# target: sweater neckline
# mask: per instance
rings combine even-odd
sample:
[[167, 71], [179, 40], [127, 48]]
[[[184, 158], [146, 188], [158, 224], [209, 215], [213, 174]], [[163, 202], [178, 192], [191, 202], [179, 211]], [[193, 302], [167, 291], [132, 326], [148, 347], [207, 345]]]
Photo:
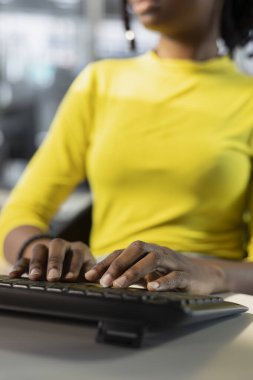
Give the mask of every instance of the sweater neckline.
[[187, 73], [194, 73], [215, 72], [228, 71], [234, 64], [228, 55], [221, 56], [213, 58], [208, 60], [202, 61], [196, 61], [188, 59], [181, 59], [161, 58], [157, 55], [155, 51], [151, 50], [146, 53], [145, 56], [151, 64], [155, 65], [170, 71], [170, 72]]

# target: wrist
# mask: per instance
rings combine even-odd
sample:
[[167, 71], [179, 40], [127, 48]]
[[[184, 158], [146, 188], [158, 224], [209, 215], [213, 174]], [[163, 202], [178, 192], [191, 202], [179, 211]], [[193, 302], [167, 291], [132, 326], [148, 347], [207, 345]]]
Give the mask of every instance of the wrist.
[[225, 271], [223, 267], [216, 262], [214, 263], [210, 263], [213, 273], [213, 280], [214, 278], [213, 285], [213, 293], [220, 292], [226, 292], [230, 290], [230, 287], [226, 272]]
[[209, 293], [213, 293], [226, 292], [231, 290], [231, 285], [229, 284], [227, 272], [226, 273], [225, 269], [219, 261], [220, 260], [214, 260], [207, 258], [191, 258], [200, 268], [201, 276], [203, 283], [205, 283]]

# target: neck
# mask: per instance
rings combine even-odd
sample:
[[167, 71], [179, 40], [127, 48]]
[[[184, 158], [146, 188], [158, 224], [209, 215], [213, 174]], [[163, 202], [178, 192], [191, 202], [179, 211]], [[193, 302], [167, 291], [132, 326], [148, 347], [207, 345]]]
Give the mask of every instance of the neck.
[[199, 61], [203, 61], [217, 57], [219, 55], [218, 48], [216, 43], [217, 39], [212, 39], [208, 41], [205, 39], [201, 41], [191, 41], [191, 42], [181, 39], [174, 39], [170, 37], [162, 35], [158, 44], [156, 51], [157, 55], [161, 58], [181, 59], [185, 59]]
[[220, 36], [220, 27], [219, 22], [222, 3], [221, 1], [221, 5], [217, 8], [214, 9], [209, 25], [206, 25], [204, 29], [196, 31], [196, 30], [192, 33], [186, 33], [183, 35], [171, 36], [164, 34], [162, 34], [156, 50], [157, 55], [161, 58], [181, 59], [185, 59], [197, 61], [203, 61], [211, 59], [217, 57], [219, 53], [217, 45], [217, 41]]

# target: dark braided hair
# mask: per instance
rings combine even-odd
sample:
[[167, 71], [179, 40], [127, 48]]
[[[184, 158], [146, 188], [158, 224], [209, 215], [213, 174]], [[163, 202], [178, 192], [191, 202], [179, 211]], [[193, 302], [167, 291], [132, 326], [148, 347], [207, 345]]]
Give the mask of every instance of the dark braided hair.
[[130, 19], [127, 7], [128, 7], [128, 0], [122, 0], [122, 6], [123, 20], [127, 39], [129, 44], [129, 48], [131, 51], [135, 51], [136, 49], [136, 41], [134, 35], [133, 33], [133, 38], [129, 39], [127, 37], [127, 33], [131, 32]]
[[225, 42], [227, 47], [231, 55], [236, 47], [241, 47], [245, 45], [251, 40], [253, 40], [253, 0], [225, 0], [224, 4], [222, 17], [221, 24], [221, 35]]
[[[221, 36], [225, 43], [229, 51], [231, 56], [236, 47], [242, 47], [252, 40], [253, 42], [253, 0], [225, 0], [222, 14], [221, 23]], [[130, 23], [130, 19], [127, 7], [127, 0], [122, 0], [123, 18], [126, 31], [131, 31]], [[133, 41], [129, 41], [130, 46], [130, 50], [135, 50], [135, 40], [131, 40]]]

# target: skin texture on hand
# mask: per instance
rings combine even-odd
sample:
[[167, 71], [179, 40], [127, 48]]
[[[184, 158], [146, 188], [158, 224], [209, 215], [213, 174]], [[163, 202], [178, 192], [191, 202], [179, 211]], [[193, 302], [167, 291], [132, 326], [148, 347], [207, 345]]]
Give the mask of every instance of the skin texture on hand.
[[78, 281], [85, 281], [84, 274], [85, 272], [95, 265], [96, 261], [90, 251], [88, 246], [81, 242], [69, 242], [58, 238], [42, 243], [34, 244], [31, 252], [28, 257], [24, 257], [16, 262], [10, 274], [11, 278], [21, 277], [24, 273], [28, 273], [29, 279], [34, 281], [41, 280], [46, 280], [52, 282], [61, 280], [73, 282]]
[[190, 292], [196, 294], [208, 294], [219, 291], [223, 291], [225, 287], [225, 275], [221, 268], [216, 264], [212, 263], [207, 260], [191, 258], [165, 247], [140, 241], [135, 241], [126, 248], [112, 253], [85, 274], [85, 278], [89, 281], [100, 281], [100, 284], [105, 287], [113, 286], [117, 288], [125, 288], [139, 281], [146, 283], [147, 289], [151, 291], [169, 291], [173, 290]]

